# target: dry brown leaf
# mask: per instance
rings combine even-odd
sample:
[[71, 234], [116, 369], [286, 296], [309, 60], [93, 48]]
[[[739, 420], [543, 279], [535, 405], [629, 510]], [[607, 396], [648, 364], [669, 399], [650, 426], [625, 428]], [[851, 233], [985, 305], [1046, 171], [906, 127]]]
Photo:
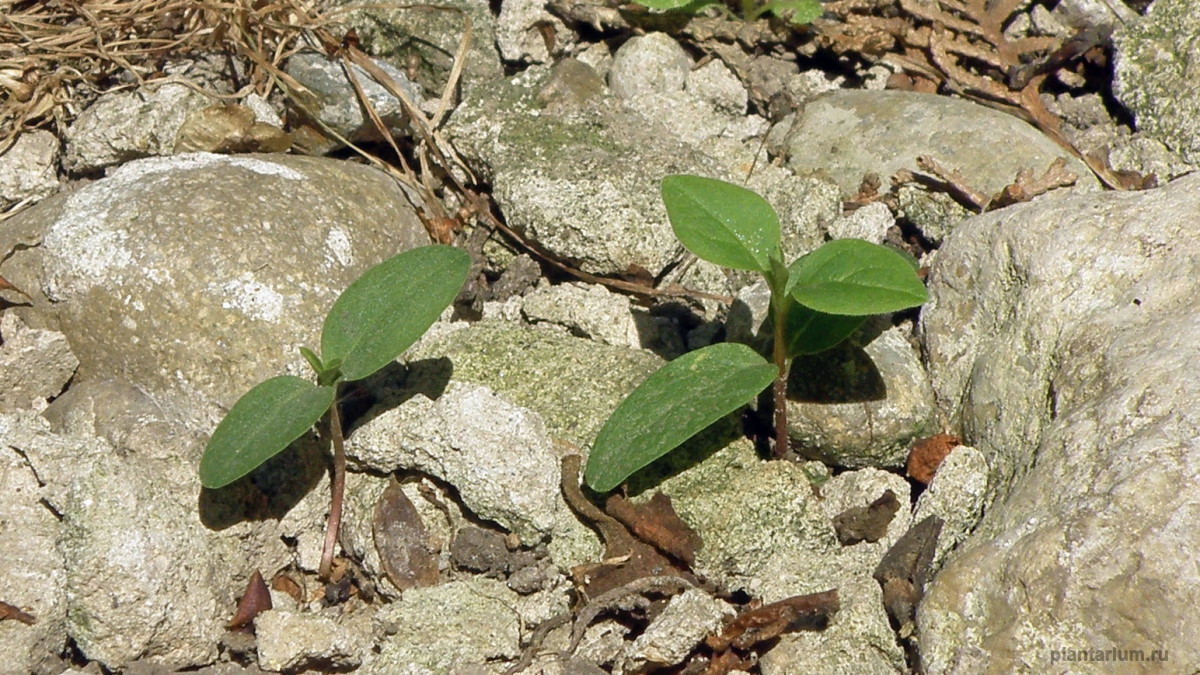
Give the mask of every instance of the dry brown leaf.
[[189, 115], [179, 130], [174, 148], [175, 153], [190, 152], [239, 153], [257, 152], [270, 153], [285, 152], [291, 147], [291, 140], [288, 134], [280, 128], [257, 121], [254, 112], [245, 106], [232, 104], [208, 106]]
[[38, 620], [34, 616], [13, 605], [4, 602], [0, 602], [0, 622], [7, 620], [14, 620], [29, 625], [35, 624]]
[[399, 482], [393, 477], [376, 503], [372, 525], [375, 545], [385, 573], [394, 586], [401, 591], [411, 588], [427, 587], [436, 584], [439, 578], [437, 558], [431, 551], [429, 534], [419, 513], [403, 491]]
[[828, 591], [791, 597], [744, 612], [731, 621], [719, 635], [707, 637], [706, 642], [715, 652], [721, 652], [734, 648], [744, 650], [787, 633], [803, 630], [820, 630], [825, 627], [840, 608], [838, 591], [833, 589]]
[[677, 516], [669, 496], [658, 491], [649, 501], [641, 504], [634, 504], [618, 494], [611, 495], [605, 505], [606, 511], [628, 528], [634, 536], [691, 567], [694, 563], [696, 551], [701, 548], [702, 542], [698, 534]]
[[939, 434], [919, 440], [914, 443], [909, 453], [906, 466], [907, 474], [910, 478], [927, 485], [932, 479], [938, 468], [946, 456], [961, 443], [961, 439], [953, 434]]
[[888, 527], [900, 507], [899, 501], [893, 491], [889, 489], [882, 496], [866, 506], [849, 508], [832, 519], [839, 542], [845, 547], [864, 541], [874, 543], [885, 535]]
[[239, 602], [234, 616], [226, 627], [232, 629], [243, 628], [250, 625], [259, 613], [271, 609], [272, 605], [270, 593], [260, 572], [256, 569], [250, 578]]

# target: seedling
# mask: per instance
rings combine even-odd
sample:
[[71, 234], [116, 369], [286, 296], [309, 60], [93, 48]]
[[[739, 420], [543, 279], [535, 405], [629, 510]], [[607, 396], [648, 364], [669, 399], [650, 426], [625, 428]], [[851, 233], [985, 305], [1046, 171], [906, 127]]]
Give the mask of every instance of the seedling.
[[337, 396], [340, 383], [364, 379], [393, 361], [422, 335], [453, 300], [466, 280], [471, 258], [460, 249], [437, 245], [408, 250], [367, 270], [338, 297], [323, 322], [320, 355], [304, 347], [299, 350], [315, 372], [316, 384], [295, 376], [279, 376], [262, 382], [243, 395], [228, 412], [209, 440], [198, 471], [205, 488], [221, 488], [245, 476], [309, 431], [323, 417], [327, 417], [333, 453], [330, 509], [319, 573], [324, 579], [329, 577], [340, 522], [345, 482], [345, 456]]
[[786, 266], [783, 261], [780, 220], [772, 207], [755, 192], [722, 181], [677, 174], [662, 180], [662, 195], [674, 233], [684, 246], [698, 257], [723, 266], [761, 273], [771, 292], [769, 317], [772, 327], [772, 362], [742, 344], [722, 343], [699, 349], [668, 363], [639, 385], [614, 411], [596, 437], [584, 474], [586, 483], [596, 492], [607, 492], [717, 420], [750, 403], [773, 382], [775, 457], [782, 457], [788, 446], [786, 387], [790, 363], [795, 356], [823, 351], [849, 337], [868, 316], [919, 306], [929, 298], [911, 263], [895, 251], [860, 239], [832, 240]]
[[[736, 6], [740, 11], [741, 18], [746, 21], [754, 21], [767, 14], [771, 14], [795, 26], [805, 25], [820, 17], [824, 10], [818, 0], [768, 0], [764, 2], [757, 0], [739, 0]], [[636, 0], [638, 4], [653, 9], [682, 11], [692, 16], [709, 7], [716, 7], [729, 15], [734, 15], [722, 0]]]

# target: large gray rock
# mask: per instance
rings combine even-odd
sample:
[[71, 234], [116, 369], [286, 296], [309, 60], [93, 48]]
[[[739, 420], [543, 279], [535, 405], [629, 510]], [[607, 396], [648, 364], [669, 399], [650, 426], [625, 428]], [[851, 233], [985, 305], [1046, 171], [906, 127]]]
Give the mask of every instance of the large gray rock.
[[[372, 120], [368, 118], [341, 61], [329, 58], [321, 52], [306, 51], [297, 54], [288, 59], [287, 72], [316, 96], [311, 112], [332, 129], [349, 140], [358, 142], [367, 141], [379, 142], [383, 140]], [[390, 130], [396, 133], [407, 131], [407, 111], [400, 100], [362, 68], [356, 65], [351, 67], [355, 79], [382, 122]], [[378, 61], [374, 64], [391, 79], [412, 105], [420, 107], [424, 101], [418, 86], [410, 81], [403, 71], [387, 62]]]
[[890, 327], [874, 335], [861, 331], [840, 345], [820, 354], [795, 358], [789, 383], [788, 420], [790, 441], [801, 455], [839, 466], [858, 468], [897, 468], [903, 464], [913, 441], [939, 432], [937, 408], [932, 388], [917, 351], [907, 336], [909, 328]]
[[[948, 238], [930, 275], [931, 299], [923, 311], [922, 325], [934, 386], [943, 405], [989, 463], [988, 510], [978, 528], [931, 583], [917, 618], [924, 667], [929, 673], [1048, 669], [1052, 649], [1169, 649], [1171, 664], [1200, 663], [1200, 623], [1190, 609], [1200, 603], [1200, 578], [1193, 558], [1200, 540], [1200, 413], [1187, 403], [1200, 395], [1194, 364], [1200, 352], [1200, 324], [1193, 306], [1200, 287], [1190, 271], [1200, 265], [1200, 235], [1194, 217], [1200, 208], [1200, 177], [1186, 177], [1153, 192], [1107, 194], [1023, 204], [968, 220]], [[1159, 669], [1161, 664], [1129, 664], [1130, 668]]]
[[46, 406], [46, 401], [60, 394], [78, 366], [78, 361], [70, 351], [66, 338], [59, 332], [28, 328], [14, 312], [4, 312], [0, 319], [0, 377], [0, 411], [31, 407], [40, 408]]
[[[546, 63], [553, 60], [553, 55], [569, 50], [576, 40], [574, 33], [559, 19], [548, 12], [544, 3], [539, 0], [509, 0], [500, 4], [500, 12], [496, 19], [496, 46], [504, 60], [513, 63]], [[547, 33], [553, 38], [547, 40]]]
[[[916, 156], [927, 155], [963, 176], [970, 186], [990, 197], [1012, 182], [1020, 169], [1031, 169], [1040, 176], [1057, 157], [1068, 158], [1068, 168], [1078, 176], [1075, 190], [1097, 190], [1100, 186], [1087, 167], [1043, 134], [1016, 117], [963, 100], [928, 94], [898, 91], [838, 90], [809, 101], [789, 128], [778, 127], [768, 139], [773, 151], [786, 157], [787, 165], [799, 175], [824, 175], [835, 181], [846, 196], [856, 193], [866, 173], [876, 172], [885, 182], [899, 169], [917, 170]], [[922, 228], [929, 237], [938, 241], [966, 212], [945, 194], [907, 188], [901, 190], [901, 207], [908, 219]]]
[[285, 567], [298, 564], [304, 570], [316, 570], [328, 496], [325, 460], [311, 441], [270, 461], [252, 477], [220, 491], [201, 490], [196, 468], [209, 428], [195, 429], [178, 422], [195, 403], [181, 396], [150, 396], [127, 384], [112, 380], [91, 380], [75, 384], [45, 412], [57, 436], [96, 440], [104, 451], [79, 457], [39, 452], [36, 465], [54, 489], [65, 526], [59, 546], [66, 556], [71, 635], [88, 656], [115, 668], [134, 659], [178, 667], [203, 665], [214, 657], [213, 642], [219, 639], [251, 572], [258, 569], [268, 578]]
[[1113, 93], [1134, 115], [1137, 127], [1164, 143], [1191, 164], [1200, 163], [1200, 6], [1189, 0], [1156, 0], [1146, 15], [1121, 25], [1114, 35], [1115, 80]]
[[543, 111], [534, 98], [542, 80], [515, 86], [506, 79], [491, 81], [456, 111], [446, 132], [456, 147], [493, 186], [493, 196], [507, 218], [507, 222], [549, 250], [590, 273], [608, 275], [625, 273], [634, 265], [656, 274], [678, 257], [679, 246], [671, 230], [658, 190], [659, 181], [668, 174], [702, 171], [711, 175], [717, 168], [693, 150], [661, 133], [647, 132], [645, 120], [610, 100], [603, 99], [570, 117]]
[[40, 273], [34, 287], [42, 291], [81, 364], [80, 377], [122, 378], [152, 391], [178, 390], [229, 405], [252, 384], [280, 372], [286, 364], [306, 371], [295, 350], [301, 345], [315, 346], [322, 319], [338, 294], [369, 266], [403, 250], [429, 242], [424, 229], [400, 188], [384, 174], [366, 167], [332, 160], [285, 155], [235, 156], [192, 154], [130, 162], [107, 178], [41, 204], [15, 218], [17, 228], [40, 232]]
[[593, 535], [577, 521], [561, 497], [559, 463], [566, 450], [552, 441], [539, 415], [513, 404], [486, 387], [451, 381], [435, 401], [419, 393], [398, 406], [388, 402], [351, 436], [347, 449], [348, 457], [375, 472], [388, 473], [398, 470], [418, 470], [455, 486], [463, 504], [474, 514], [517, 534], [529, 547], [552, 535], [563, 568], [586, 561], [588, 555], [598, 553]]
[[1058, 156], [1069, 158], [1068, 165], [1080, 178], [1078, 185], [1098, 188], [1088, 168], [1031, 126], [1017, 118], [964, 100], [912, 92], [897, 91], [838, 90], [810, 101], [788, 131], [779, 149], [787, 158], [788, 165], [799, 174], [822, 172], [829, 174], [847, 196], [856, 192], [866, 172], [876, 172], [885, 179], [901, 169], [916, 169], [915, 157], [926, 154], [960, 173], [977, 189], [991, 196], [1012, 182], [1019, 169], [1031, 168], [1040, 175]]

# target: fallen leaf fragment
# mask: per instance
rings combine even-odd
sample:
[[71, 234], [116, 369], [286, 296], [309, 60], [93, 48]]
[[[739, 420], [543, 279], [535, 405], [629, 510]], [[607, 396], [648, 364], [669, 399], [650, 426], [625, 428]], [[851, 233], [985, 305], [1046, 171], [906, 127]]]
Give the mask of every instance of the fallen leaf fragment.
[[925, 584], [931, 571], [937, 540], [943, 525], [943, 520], [935, 516], [929, 516], [913, 527], [886, 552], [872, 575], [881, 585], [883, 592], [883, 603], [888, 614], [895, 624], [901, 638], [909, 638], [915, 628], [915, 614], [917, 606], [923, 595]]
[[413, 504], [404, 493], [399, 482], [393, 477], [375, 505], [372, 527], [375, 545], [384, 571], [388, 578], [398, 590], [430, 586], [436, 584], [439, 579], [437, 559], [430, 549], [430, 537], [423, 520]]
[[708, 646], [716, 652], [723, 652], [733, 648], [744, 650], [787, 633], [803, 630], [823, 630], [840, 608], [840, 603], [837, 588], [828, 591], [792, 597], [744, 612], [732, 620], [718, 636], [711, 636], [706, 639]]
[[269, 590], [260, 572], [256, 569], [250, 578], [239, 602], [234, 616], [226, 627], [230, 629], [243, 628], [251, 624], [257, 615], [261, 612], [273, 608]]
[[15, 620], [30, 625], [36, 624], [37, 620], [34, 616], [13, 605], [4, 602], [0, 602], [0, 621], [11, 620]]
[[304, 593], [299, 583], [285, 573], [279, 572], [272, 580], [270, 589], [287, 594], [299, 603], [304, 602]]
[[1055, 159], [1044, 173], [1040, 177], [1035, 175], [1032, 169], [1027, 168], [1019, 171], [1013, 183], [1005, 187], [990, 200], [985, 210], [992, 210], [1013, 204], [1028, 201], [1055, 188], [1073, 186], [1079, 177], [1075, 173], [1067, 169], [1066, 159], [1060, 157]]
[[923, 484], [928, 485], [945, 457], [956, 447], [961, 444], [961, 439], [953, 434], [940, 434], [915, 442], [909, 454], [906, 467], [907, 475], [913, 479]]
[[582, 491], [579, 478], [582, 459], [578, 454], [568, 454], [561, 459], [561, 489], [565, 501], [582, 522], [596, 530], [603, 542], [605, 549], [605, 559], [600, 563], [579, 565], [571, 570], [572, 578], [584, 597], [597, 598], [610, 591], [625, 587], [644, 578], [677, 575], [690, 580], [694, 578], [690, 572], [652, 546], [633, 536], [625, 525], [599, 508], [585, 497]]
[[691, 567], [694, 563], [696, 551], [703, 545], [699, 535], [676, 514], [669, 496], [657, 491], [649, 501], [641, 504], [635, 504], [619, 494], [610, 495], [604, 507], [607, 513], [625, 525], [635, 537]]
[[867, 506], [849, 508], [834, 517], [833, 522], [839, 542], [845, 547], [865, 541], [872, 543], [876, 542], [886, 534], [888, 526], [901, 506], [894, 492], [889, 489], [880, 497]]

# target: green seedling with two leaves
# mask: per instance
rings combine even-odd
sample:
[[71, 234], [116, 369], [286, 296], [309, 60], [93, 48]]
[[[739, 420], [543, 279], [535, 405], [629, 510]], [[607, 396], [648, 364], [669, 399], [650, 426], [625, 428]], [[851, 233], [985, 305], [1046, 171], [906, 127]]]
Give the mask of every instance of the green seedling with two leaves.
[[319, 573], [324, 579], [329, 577], [341, 514], [345, 482], [345, 455], [337, 401], [339, 384], [364, 379], [393, 361], [419, 339], [457, 295], [467, 277], [471, 259], [462, 249], [436, 244], [405, 251], [367, 270], [336, 299], [322, 326], [320, 355], [307, 348], [299, 349], [315, 373], [316, 383], [294, 376], [279, 376], [260, 383], [241, 397], [227, 413], [209, 440], [198, 470], [204, 488], [221, 488], [245, 476], [305, 434], [323, 417], [327, 417], [333, 453], [330, 511]]
[[661, 191], [673, 231], [682, 244], [696, 256], [725, 267], [759, 272], [771, 291], [769, 318], [772, 328], [772, 358], [770, 362], [745, 344], [719, 343], [691, 352], [665, 365], [642, 383], [615, 409], [595, 439], [584, 474], [585, 481], [595, 492], [609, 492], [631, 476], [721, 418], [752, 402], [773, 383], [775, 455], [780, 458], [787, 449], [786, 386], [791, 360], [796, 356], [821, 352], [849, 337], [870, 315], [894, 312], [923, 304], [929, 297], [911, 262], [894, 250], [859, 239], [833, 240], [787, 265], [783, 261], [780, 218], [767, 201], [748, 189], [721, 181], [689, 175], [673, 175], [663, 180]]
[[[769, 13], [795, 26], [807, 25], [822, 15], [823, 9], [819, 0], [768, 0], [764, 2], [757, 0], [739, 0], [740, 17], [745, 21], [754, 21]], [[680, 11], [690, 15], [695, 15], [708, 7], [715, 7], [728, 14], [733, 14], [722, 0], [635, 0], [637, 4], [653, 9], [668, 11]]]

